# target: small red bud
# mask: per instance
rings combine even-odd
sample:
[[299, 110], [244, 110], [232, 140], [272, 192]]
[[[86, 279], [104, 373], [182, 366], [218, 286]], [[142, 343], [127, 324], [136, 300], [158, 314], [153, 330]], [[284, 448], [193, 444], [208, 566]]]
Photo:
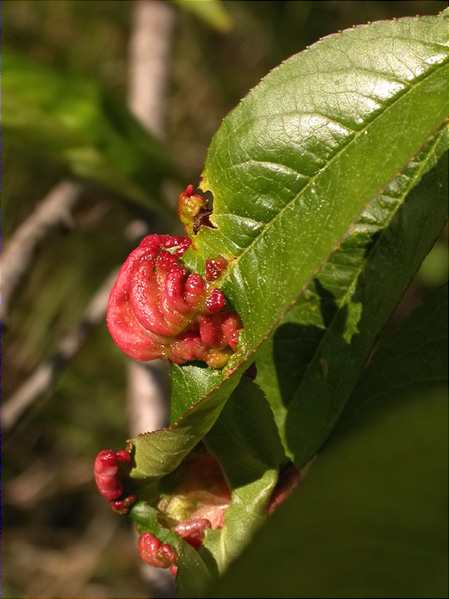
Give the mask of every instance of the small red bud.
[[125, 450], [115, 451], [108, 449], [99, 452], [96, 457], [94, 464], [94, 476], [97, 487], [101, 495], [110, 503], [113, 510], [119, 513], [124, 514], [128, 512], [131, 505], [135, 503], [136, 499], [136, 495], [130, 495], [124, 496], [125, 488], [122, 478], [123, 470], [127, 473], [131, 467], [131, 455]]
[[228, 263], [226, 259], [222, 256], [218, 256], [214, 259], [210, 259], [206, 260], [205, 267], [205, 275], [207, 281], [214, 281], [220, 277], [223, 272], [227, 267]]
[[210, 313], [214, 313], [220, 311], [225, 307], [226, 303], [226, 299], [223, 293], [220, 289], [214, 288], [206, 300], [206, 305], [207, 309]]
[[194, 186], [191, 184], [190, 184], [185, 188], [184, 193], [186, 197], [190, 197], [193, 195], [194, 191]]
[[163, 544], [157, 537], [150, 533], [146, 532], [140, 536], [138, 543], [138, 552], [141, 559], [151, 566], [159, 568], [172, 568], [176, 566], [177, 556], [175, 549], [169, 544]]
[[131, 506], [135, 503], [137, 499], [136, 495], [130, 495], [122, 500], [118, 500], [111, 502], [111, 506], [113, 511], [121, 515], [127, 514]]
[[211, 528], [211, 522], [205, 518], [195, 518], [193, 519], [187, 520], [180, 523], [176, 526], [174, 530], [178, 534], [187, 542], [197, 550], [202, 545], [206, 528]]
[[115, 452], [111, 450], [101, 450], [95, 459], [94, 470], [95, 479], [98, 489], [103, 497], [108, 501], [112, 501], [117, 499], [123, 494], [123, 486], [119, 478], [118, 473], [119, 472], [118, 461]]
[[126, 450], [122, 449], [115, 452], [115, 456], [117, 460], [118, 461], [122, 463], [130, 466], [131, 464], [131, 457], [130, 453]]

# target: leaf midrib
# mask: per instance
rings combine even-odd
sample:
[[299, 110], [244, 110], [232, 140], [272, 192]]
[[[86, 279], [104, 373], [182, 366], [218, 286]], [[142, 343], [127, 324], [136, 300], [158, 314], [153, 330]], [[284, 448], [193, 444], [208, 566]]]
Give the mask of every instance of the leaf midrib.
[[[359, 138], [366, 131], [375, 123], [392, 109], [396, 107], [403, 98], [423, 84], [426, 80], [441, 68], [449, 64], [449, 56], [445, 61], [437, 65], [416, 81], [415, 85], [411, 84], [408, 88], [400, 92], [392, 102], [385, 109], [374, 115], [372, 119], [367, 122], [365, 126], [354, 134], [334, 155], [324, 166], [311, 176], [309, 180], [296, 196], [286, 203], [273, 218], [264, 223], [262, 232], [232, 261], [232, 268], [226, 271], [222, 279], [222, 283], [229, 278], [237, 265], [240, 261], [263, 237], [266, 231], [270, 231], [270, 229], [281, 215], [303, 196], [304, 194], [329, 167], [334, 163], [347, 148], [355, 143]], [[213, 213], [210, 218], [213, 222]]]
[[[436, 66], [418, 80], [415, 85], [410, 85], [410, 87], [400, 93], [395, 102], [387, 107], [381, 113], [377, 114], [358, 132], [330, 159], [326, 165], [319, 170], [300, 192], [281, 209], [267, 224], [257, 238], [248, 246], [244, 250], [238, 257], [234, 259], [232, 266], [232, 270], [246, 252], [253, 248], [253, 247], [263, 235], [266, 228], [274, 222], [280, 215], [285, 210], [294, 202], [300, 198], [307, 187], [312, 184], [315, 180], [350, 144], [379, 118], [396, 105], [399, 100], [412, 91], [438, 70], [438, 68], [442, 68], [449, 63], [449, 56], [448, 59]], [[169, 427], [160, 430], [175, 429], [182, 425], [183, 421], [190, 413], [195, 412], [196, 408], [208, 400], [210, 396], [222, 386], [222, 384], [234, 374], [234, 367], [229, 373], [224, 372], [223, 379], [213, 386], [201, 397], [196, 401], [189, 405], [186, 409]], [[241, 359], [237, 365], [239, 367], [252, 355], [268, 336], [270, 331], [275, 327], [282, 317], [295, 302], [296, 299], [285, 307], [274, 321], [264, 337], [250, 349], [241, 355]], [[223, 278], [222, 282], [229, 278], [232, 271], [227, 271]], [[143, 433], [141, 435], [151, 435], [159, 431]], [[300, 293], [308, 286], [309, 279], [305, 284]], [[322, 267], [321, 263], [314, 272], [318, 271]]]

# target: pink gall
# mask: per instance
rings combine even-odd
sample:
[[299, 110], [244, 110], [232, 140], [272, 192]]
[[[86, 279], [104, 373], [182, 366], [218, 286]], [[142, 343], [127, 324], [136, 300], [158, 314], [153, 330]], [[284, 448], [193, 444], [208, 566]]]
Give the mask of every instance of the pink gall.
[[105, 449], [100, 451], [97, 455], [94, 464], [94, 476], [97, 487], [100, 493], [110, 504], [113, 510], [121, 514], [126, 514], [131, 506], [136, 502], [136, 495], [126, 493], [123, 478], [128, 474], [131, 467], [131, 458], [129, 453], [125, 450], [114, 451], [109, 449]]
[[215, 529], [223, 527], [225, 513], [231, 502], [231, 491], [227, 483], [220, 465], [216, 458], [208, 452], [200, 450], [192, 453], [186, 460], [178, 472], [179, 482], [169, 496], [163, 496], [158, 503], [158, 508], [165, 518], [177, 522], [173, 530], [193, 546], [197, 548], [202, 544], [205, 531], [209, 528]]
[[[174, 548], [170, 544], [162, 543], [157, 537], [147, 531], [139, 537], [138, 544], [138, 552], [141, 559], [145, 562], [153, 567], [167, 569], [176, 567], [177, 559], [177, 554]], [[177, 573], [175, 569], [173, 573]]]
[[206, 518], [194, 518], [179, 523], [174, 529], [176, 533], [193, 547], [197, 550], [202, 545], [206, 528], [211, 528], [211, 522]]
[[193, 195], [194, 191], [194, 187], [192, 184], [188, 184], [185, 190], [184, 191], [185, 196], [189, 198]]
[[214, 313], [219, 311], [223, 309], [226, 305], [226, 299], [223, 293], [220, 289], [214, 288], [206, 300], [206, 305], [207, 309], [210, 313]]
[[[205, 361], [212, 368], [223, 368], [232, 352], [236, 349], [241, 322], [236, 313], [225, 311], [226, 299], [222, 291], [213, 287], [198, 273], [189, 273], [179, 260], [191, 244], [189, 238], [164, 235], [148, 235], [129, 256], [121, 268], [110, 295], [107, 312], [107, 326], [116, 345], [128, 356], [139, 361], [147, 361], [162, 357], [180, 365], [193, 360]], [[216, 314], [220, 313], [220, 318], [203, 320]]]
[[226, 269], [228, 265], [227, 260], [222, 256], [218, 256], [214, 259], [210, 259], [206, 260], [205, 267], [205, 276], [207, 281], [214, 281], [218, 279], [223, 273]]

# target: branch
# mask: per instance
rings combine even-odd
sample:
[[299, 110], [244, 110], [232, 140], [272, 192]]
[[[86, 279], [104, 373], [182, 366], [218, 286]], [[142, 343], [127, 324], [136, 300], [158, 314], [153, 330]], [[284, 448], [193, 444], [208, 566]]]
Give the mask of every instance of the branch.
[[132, 29], [129, 47], [129, 107], [142, 124], [159, 137], [163, 137], [167, 88], [168, 84], [168, 70], [172, 31], [174, 24], [174, 13], [169, 3], [157, 0], [135, 0], [132, 18]]
[[0, 320], [5, 320], [11, 298], [21, 279], [29, 266], [34, 253], [37, 247], [51, 229], [62, 223], [70, 223], [71, 217], [71, 210], [80, 197], [83, 188], [81, 184], [69, 181], [63, 181], [53, 188], [22, 225], [20, 225], [7, 245], [0, 259], [0, 293], [1, 297], [0, 312]]
[[[163, 137], [166, 99], [169, 70], [169, 52], [174, 19], [172, 7], [166, 2], [155, 0], [135, 0], [133, 7], [133, 22], [129, 48], [129, 105], [131, 110], [147, 128], [159, 137]], [[146, 365], [135, 362], [128, 362], [128, 406], [130, 430], [132, 435], [160, 428], [167, 423], [168, 411], [168, 375], [167, 366], [162, 360], [156, 360]], [[172, 576], [165, 571], [142, 564], [141, 571], [144, 578], [150, 583], [153, 596], [160, 597], [173, 596], [174, 588]]]
[[[156, 0], [135, 0], [133, 7], [132, 29], [129, 46], [129, 107], [142, 123], [146, 127], [159, 137], [163, 136], [167, 86], [169, 77], [169, 57], [174, 18], [172, 7], [168, 3]], [[130, 430], [132, 435], [160, 428], [166, 423], [168, 414], [167, 369], [165, 362], [158, 360], [145, 365], [129, 361], [128, 370], [128, 406]]]
[[117, 275], [117, 268], [106, 279], [89, 302], [79, 323], [65, 336], [59, 342], [55, 353], [47, 360], [37, 367], [35, 371], [3, 405], [0, 409], [0, 418], [3, 430], [7, 432], [11, 430], [25, 411], [33, 404], [36, 399], [49, 389], [56, 377], [65, 367], [68, 362], [78, 353], [92, 328], [103, 320], [110, 291]]

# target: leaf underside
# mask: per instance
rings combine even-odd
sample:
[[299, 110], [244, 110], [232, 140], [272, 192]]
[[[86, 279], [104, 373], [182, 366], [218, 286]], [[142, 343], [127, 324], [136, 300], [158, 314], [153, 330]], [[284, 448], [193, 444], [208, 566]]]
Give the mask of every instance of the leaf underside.
[[403, 324], [400, 329], [380, 346], [355, 393], [331, 440], [321, 453], [303, 484], [269, 521], [248, 549], [235, 563], [207, 596], [282, 597], [447, 597], [447, 491], [448, 487], [447, 406], [447, 362], [442, 359], [447, 352], [447, 287], [436, 293]]

